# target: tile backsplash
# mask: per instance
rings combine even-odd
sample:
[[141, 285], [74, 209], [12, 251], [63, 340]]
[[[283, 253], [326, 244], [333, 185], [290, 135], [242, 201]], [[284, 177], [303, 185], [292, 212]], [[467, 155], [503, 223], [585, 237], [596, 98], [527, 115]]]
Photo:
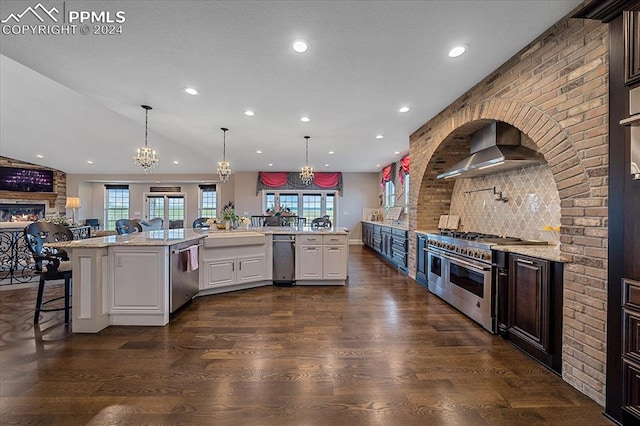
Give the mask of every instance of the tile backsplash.
[[[560, 225], [560, 202], [558, 190], [548, 165], [544, 164], [485, 176], [456, 180], [451, 201], [450, 214], [460, 215], [460, 230], [481, 232], [547, 241], [557, 243], [559, 233], [541, 230], [546, 226], [556, 227]], [[498, 195], [493, 193], [493, 187], [505, 197], [509, 198], [507, 202], [497, 201]]]

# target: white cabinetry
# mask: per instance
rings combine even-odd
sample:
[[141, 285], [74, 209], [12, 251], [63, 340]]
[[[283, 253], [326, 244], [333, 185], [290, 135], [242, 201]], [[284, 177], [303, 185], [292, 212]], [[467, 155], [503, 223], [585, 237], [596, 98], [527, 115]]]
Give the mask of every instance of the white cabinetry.
[[265, 255], [260, 256], [254, 256], [227, 258], [215, 260], [205, 260], [204, 283], [201, 289], [213, 288], [251, 282], [264, 280], [266, 275], [265, 272]]
[[272, 254], [271, 249], [271, 238], [263, 235], [259, 238], [255, 237], [242, 237], [243, 233], [238, 233], [237, 238], [225, 234], [208, 236], [205, 240], [202, 257], [202, 270], [199, 295], [210, 294], [249, 288], [272, 284], [272, 280], [270, 263]]
[[169, 322], [169, 281], [168, 246], [130, 247], [123, 247], [117, 246], [112, 248], [109, 258], [111, 267], [109, 307], [112, 325], [126, 325], [130, 324], [143, 325], [163, 325]]
[[345, 280], [347, 273], [347, 264], [346, 247], [341, 246], [325, 245], [323, 255], [324, 256], [323, 263], [323, 277], [327, 279], [338, 279]]
[[322, 285], [335, 284], [343, 284], [347, 277], [347, 239], [346, 235], [309, 235], [303, 234], [297, 236], [296, 267], [296, 282], [301, 285], [318, 284]]
[[299, 245], [298, 256], [298, 261], [296, 267], [296, 280], [311, 279], [323, 279], [323, 258], [322, 245]]

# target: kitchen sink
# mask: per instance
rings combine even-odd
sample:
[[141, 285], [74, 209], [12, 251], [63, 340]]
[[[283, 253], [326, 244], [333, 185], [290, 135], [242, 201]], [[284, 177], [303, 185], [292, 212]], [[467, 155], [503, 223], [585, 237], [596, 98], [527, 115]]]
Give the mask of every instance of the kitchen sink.
[[219, 231], [210, 232], [204, 240], [204, 247], [227, 247], [236, 246], [259, 245], [265, 244], [266, 240], [266, 236], [261, 233], [253, 231], [233, 231], [229, 232]]

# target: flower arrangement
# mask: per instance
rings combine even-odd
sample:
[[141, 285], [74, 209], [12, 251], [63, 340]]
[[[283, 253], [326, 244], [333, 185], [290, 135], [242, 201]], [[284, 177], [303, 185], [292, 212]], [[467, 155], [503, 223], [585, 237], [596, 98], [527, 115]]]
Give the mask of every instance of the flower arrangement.
[[51, 223], [54, 224], [64, 226], [68, 226], [70, 225], [66, 218], [62, 216], [58, 215], [54, 216], [53, 216], [39, 220], [41, 222]]
[[239, 218], [239, 223], [243, 225], [247, 225], [251, 224], [251, 219], [247, 217], [243, 216]]
[[223, 208], [222, 212], [224, 220], [228, 220], [234, 222], [238, 220], [238, 217], [235, 211], [235, 207], [233, 202], [229, 201]]

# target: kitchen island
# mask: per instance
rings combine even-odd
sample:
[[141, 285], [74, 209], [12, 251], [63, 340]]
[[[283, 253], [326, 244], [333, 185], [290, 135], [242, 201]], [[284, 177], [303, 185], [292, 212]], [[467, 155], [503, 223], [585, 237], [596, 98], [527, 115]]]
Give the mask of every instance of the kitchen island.
[[[73, 312], [72, 332], [95, 333], [111, 325], [127, 325], [162, 326], [167, 324], [172, 310], [172, 274], [198, 274], [194, 296], [211, 294], [272, 284], [272, 235], [277, 234], [290, 234], [302, 239], [312, 238], [325, 240], [337, 239], [333, 245], [327, 243], [327, 249], [315, 253], [315, 257], [305, 256], [304, 244], [296, 247], [296, 284], [344, 284], [346, 279], [347, 259], [347, 230], [340, 228], [321, 229], [280, 227], [268, 227], [249, 230], [169, 229], [54, 243], [56, 247], [63, 248], [70, 254], [73, 270]], [[304, 275], [304, 271], [335, 265], [337, 260], [340, 268], [329, 274], [313, 273], [311, 277]], [[194, 244], [199, 247], [197, 259], [188, 259], [187, 249]], [[174, 263], [171, 259], [172, 255], [183, 256]]]

